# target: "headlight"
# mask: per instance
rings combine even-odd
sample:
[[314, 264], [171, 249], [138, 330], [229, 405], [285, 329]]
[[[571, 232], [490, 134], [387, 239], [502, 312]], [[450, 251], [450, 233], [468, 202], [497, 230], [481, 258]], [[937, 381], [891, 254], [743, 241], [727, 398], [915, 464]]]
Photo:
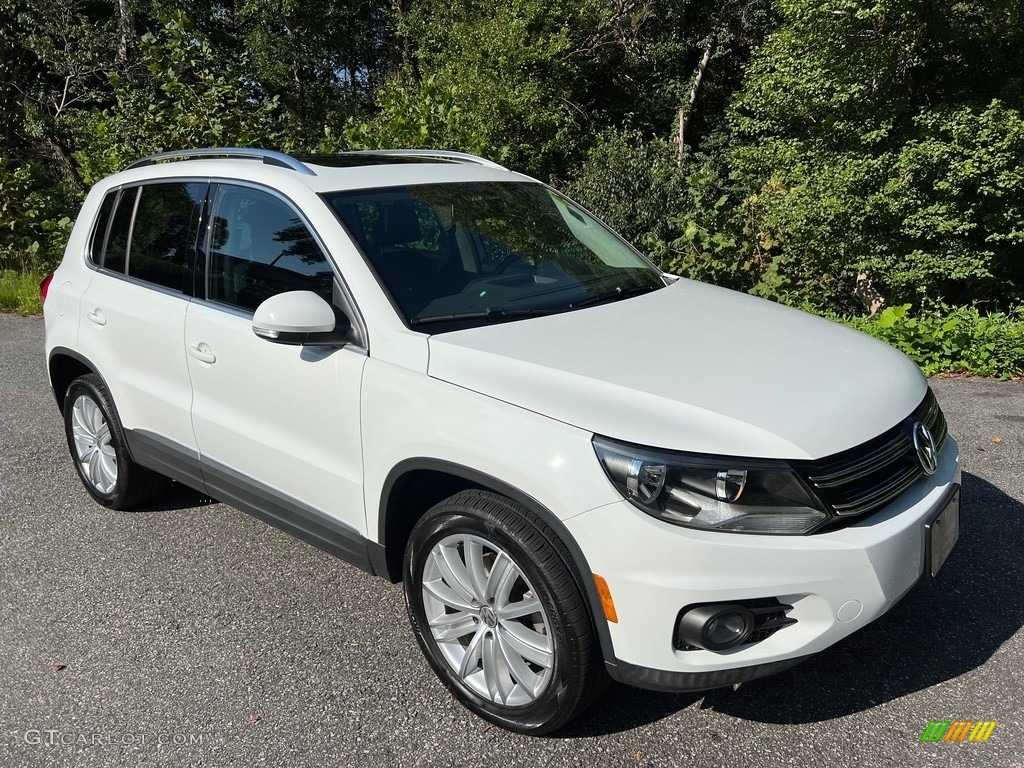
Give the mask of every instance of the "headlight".
[[596, 452], [608, 476], [624, 497], [648, 514], [670, 523], [700, 529], [766, 534], [804, 534], [814, 529], [830, 518], [821, 503], [785, 461], [728, 459], [642, 448], [597, 437], [593, 441]]

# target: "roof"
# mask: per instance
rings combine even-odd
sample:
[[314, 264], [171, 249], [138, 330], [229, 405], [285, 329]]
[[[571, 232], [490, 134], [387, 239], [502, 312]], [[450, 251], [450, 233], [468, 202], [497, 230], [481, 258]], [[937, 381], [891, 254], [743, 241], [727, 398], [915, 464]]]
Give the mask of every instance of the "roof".
[[132, 163], [122, 172], [106, 179], [103, 186], [142, 181], [149, 179], [203, 176], [220, 177], [269, 183], [280, 188], [299, 184], [319, 193], [336, 191], [464, 181], [534, 181], [528, 177], [513, 172], [485, 158], [465, 153], [432, 149], [392, 149], [295, 156], [266, 149], [221, 147], [179, 150], [155, 154]]

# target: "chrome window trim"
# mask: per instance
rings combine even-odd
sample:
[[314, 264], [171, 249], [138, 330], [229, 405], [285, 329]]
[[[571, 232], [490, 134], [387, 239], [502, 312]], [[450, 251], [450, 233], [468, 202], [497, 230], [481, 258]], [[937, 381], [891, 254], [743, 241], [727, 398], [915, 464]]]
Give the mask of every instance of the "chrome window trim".
[[179, 290], [172, 289], [158, 284], [149, 282], [136, 277], [102, 268], [94, 268], [95, 271], [104, 276], [121, 280], [132, 284], [142, 288], [151, 289], [165, 295], [182, 299], [188, 301], [193, 298]]

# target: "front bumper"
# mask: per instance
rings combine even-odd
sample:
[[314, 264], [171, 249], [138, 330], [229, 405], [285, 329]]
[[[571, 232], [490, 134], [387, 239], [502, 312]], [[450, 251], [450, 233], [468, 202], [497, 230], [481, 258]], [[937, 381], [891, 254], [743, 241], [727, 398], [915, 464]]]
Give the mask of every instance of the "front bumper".
[[[618, 614], [618, 623], [607, 623], [615, 656], [606, 660], [611, 675], [622, 682], [662, 691], [699, 690], [740, 682], [780, 671], [852, 634], [886, 612], [920, 580], [926, 565], [925, 524], [960, 482], [958, 446], [951, 436], [944, 444], [936, 474], [921, 479], [888, 507], [843, 529], [805, 536], [767, 536], [701, 531], [673, 526], [648, 516], [624, 500], [603, 506], [564, 521], [585, 555], [592, 572], [606, 579]], [[763, 640], [722, 652], [676, 649], [673, 642], [679, 610], [694, 603], [738, 601], [772, 596], [794, 608], [787, 615], [797, 621]]]

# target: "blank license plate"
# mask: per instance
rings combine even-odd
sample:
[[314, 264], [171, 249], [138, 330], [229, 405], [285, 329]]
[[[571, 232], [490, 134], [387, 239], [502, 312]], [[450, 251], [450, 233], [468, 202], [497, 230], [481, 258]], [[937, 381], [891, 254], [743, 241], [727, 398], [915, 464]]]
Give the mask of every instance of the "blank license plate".
[[942, 510], [926, 524], [927, 569], [930, 577], [935, 577], [951, 552], [959, 537], [960, 495], [960, 488], [958, 487]]

